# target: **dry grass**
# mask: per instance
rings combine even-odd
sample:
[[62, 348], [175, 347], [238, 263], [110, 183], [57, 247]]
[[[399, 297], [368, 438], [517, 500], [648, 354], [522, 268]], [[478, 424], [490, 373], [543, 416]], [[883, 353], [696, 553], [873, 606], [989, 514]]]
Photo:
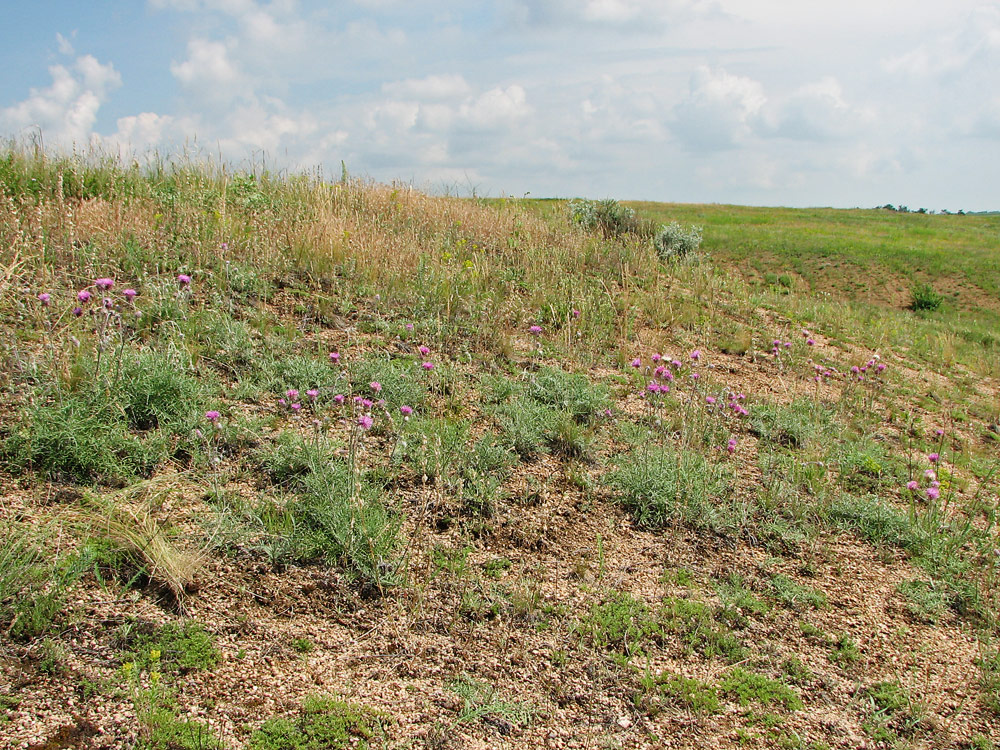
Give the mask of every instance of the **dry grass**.
[[193, 549], [172, 538], [172, 530], [156, 518], [155, 509], [160, 508], [170, 497], [179, 496], [190, 485], [177, 475], [162, 475], [154, 479], [134, 484], [120, 491], [104, 494], [101, 498], [89, 497], [79, 506], [64, 511], [59, 518], [79, 535], [103, 539], [132, 557], [139, 566], [143, 568], [151, 580], [167, 588], [180, 603], [208, 561], [210, 545], [208, 540]]

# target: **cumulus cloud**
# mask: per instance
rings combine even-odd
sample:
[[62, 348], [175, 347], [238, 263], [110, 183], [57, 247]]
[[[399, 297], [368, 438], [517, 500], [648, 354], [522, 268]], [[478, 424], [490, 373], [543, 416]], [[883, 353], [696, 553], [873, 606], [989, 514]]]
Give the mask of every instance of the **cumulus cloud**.
[[750, 78], [731, 74], [723, 69], [713, 70], [705, 66], [700, 66], [691, 77], [688, 95], [674, 109], [673, 133], [690, 149], [697, 151], [713, 151], [734, 148], [753, 134], [759, 115], [767, 100], [761, 83]]
[[71, 67], [56, 64], [48, 69], [53, 83], [45, 89], [32, 88], [27, 99], [0, 111], [0, 129], [14, 133], [33, 128], [41, 130], [47, 142], [64, 145], [89, 142], [101, 105], [106, 102], [111, 92], [122, 84], [121, 76], [113, 65], [101, 63], [91, 55], [84, 55], [77, 58]]
[[759, 123], [760, 134], [809, 141], [824, 141], [842, 139], [856, 134], [872, 123], [873, 115], [870, 110], [850, 104], [845, 98], [842, 86], [835, 77], [828, 76], [819, 81], [802, 86], [782, 101], [768, 107]]
[[522, 86], [514, 84], [506, 87], [497, 87], [483, 93], [471, 101], [464, 103], [459, 110], [459, 114], [465, 123], [482, 130], [495, 130], [509, 127], [526, 116], [530, 111], [525, 90]]
[[231, 43], [195, 38], [188, 41], [187, 58], [179, 63], [175, 62], [170, 65], [171, 73], [187, 90], [206, 101], [226, 103], [240, 96], [249, 96], [251, 86], [230, 55]]

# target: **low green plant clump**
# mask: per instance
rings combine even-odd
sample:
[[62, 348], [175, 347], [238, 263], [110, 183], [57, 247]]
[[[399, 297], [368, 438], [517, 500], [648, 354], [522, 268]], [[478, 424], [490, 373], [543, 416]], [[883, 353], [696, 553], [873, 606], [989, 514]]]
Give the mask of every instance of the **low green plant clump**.
[[606, 480], [614, 492], [616, 500], [627, 509], [639, 527], [655, 529], [662, 528], [674, 523], [683, 523], [694, 528], [722, 532], [730, 531], [734, 522], [733, 514], [729, 513], [728, 502], [731, 491], [730, 479], [720, 466], [711, 462], [699, 453], [677, 450], [672, 448], [642, 447], [621, 458], [616, 469], [609, 473]]
[[757, 673], [750, 672], [740, 667], [735, 667], [726, 673], [719, 685], [719, 692], [731, 695], [742, 705], [757, 704], [764, 706], [779, 705], [790, 711], [801, 709], [804, 705], [798, 695], [784, 683]]
[[188, 619], [180, 623], [167, 623], [160, 627], [147, 632], [139, 631], [135, 624], [125, 624], [118, 636], [124, 641], [123, 660], [132, 663], [137, 670], [146, 670], [154, 668], [163, 673], [178, 674], [211, 669], [219, 663], [220, 656], [212, 635], [197, 621]]
[[366, 748], [381, 735], [384, 717], [367, 709], [327, 696], [311, 696], [306, 698], [297, 714], [290, 717], [277, 717], [269, 719], [251, 735], [248, 745], [252, 750], [337, 750], [343, 748]]
[[648, 713], [653, 713], [658, 707], [657, 703], [662, 700], [673, 706], [685, 708], [697, 714], [708, 715], [719, 713], [721, 706], [718, 695], [718, 689], [714, 686], [696, 679], [669, 673], [662, 673], [657, 675], [643, 674], [640, 680], [641, 690], [636, 697], [636, 703], [646, 709]]

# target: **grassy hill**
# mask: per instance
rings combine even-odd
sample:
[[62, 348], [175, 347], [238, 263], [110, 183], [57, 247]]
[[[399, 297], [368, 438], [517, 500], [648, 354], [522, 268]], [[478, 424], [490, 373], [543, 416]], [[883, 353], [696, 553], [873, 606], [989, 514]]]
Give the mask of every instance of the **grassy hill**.
[[[234, 173], [212, 166], [162, 163], [147, 167], [7, 151], [0, 158], [0, 368], [4, 396], [0, 429], [0, 745], [21, 748], [252, 748], [259, 750], [354, 747], [990, 747], [1000, 728], [996, 528], [1000, 426], [996, 316], [997, 217], [903, 216], [881, 212], [633, 204], [643, 218], [703, 225], [702, 253], [668, 264], [639, 233], [610, 238], [569, 224], [562, 202], [438, 199], [402, 186]], [[910, 288], [923, 281], [945, 297], [937, 311], [910, 312]]]

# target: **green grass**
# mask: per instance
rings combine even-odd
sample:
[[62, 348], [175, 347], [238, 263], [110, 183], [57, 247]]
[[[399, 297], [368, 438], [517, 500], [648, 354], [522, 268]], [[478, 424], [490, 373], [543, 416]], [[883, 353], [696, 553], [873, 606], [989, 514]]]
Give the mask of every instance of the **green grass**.
[[252, 750], [337, 750], [343, 748], [366, 748], [380, 736], [383, 717], [364, 708], [326, 696], [309, 696], [303, 703], [299, 712], [289, 717], [277, 717], [269, 719], [251, 735], [248, 745]]
[[719, 685], [720, 693], [731, 695], [741, 705], [781, 706], [790, 711], [801, 709], [803, 704], [797, 693], [782, 682], [757, 673], [750, 672], [740, 667], [734, 667], [725, 674]]
[[605, 478], [616, 500], [627, 510], [638, 525], [644, 528], [662, 528], [674, 523], [683, 523], [698, 529], [721, 531], [731, 530], [736, 521], [727, 506], [731, 490], [730, 482], [722, 467], [707, 460], [699, 453], [650, 446], [636, 449], [616, 462], [618, 467]]
[[137, 632], [135, 625], [125, 624], [118, 635], [123, 641], [122, 661], [132, 662], [136, 669], [149, 669], [155, 664], [159, 670], [165, 673], [184, 674], [188, 672], [213, 669], [219, 662], [221, 656], [214, 643], [214, 638], [195, 620], [186, 620], [181, 623], [168, 623], [150, 632]]

